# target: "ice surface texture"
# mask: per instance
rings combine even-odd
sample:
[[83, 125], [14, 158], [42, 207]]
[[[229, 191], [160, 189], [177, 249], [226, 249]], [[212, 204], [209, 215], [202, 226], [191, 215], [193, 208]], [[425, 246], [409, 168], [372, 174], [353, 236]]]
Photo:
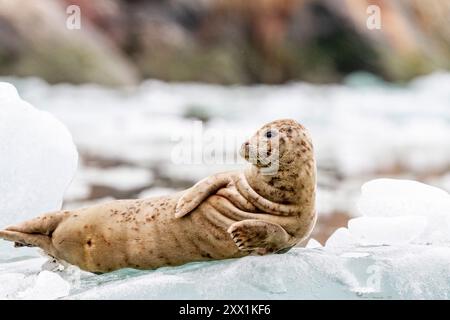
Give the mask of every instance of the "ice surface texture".
[[450, 276], [448, 269], [450, 262], [450, 247], [429, 247], [412, 245], [407, 248], [399, 247], [375, 247], [365, 248], [351, 247], [331, 252], [321, 249], [310, 249], [296, 248], [285, 254], [260, 257], [249, 257], [226, 261], [192, 264], [176, 268], [164, 268], [156, 271], [131, 273], [125, 270], [112, 274], [100, 276], [71, 298], [80, 299], [259, 299], [388, 299], [405, 299], [450, 298]]
[[51, 277], [48, 271], [40, 272], [39, 263], [43, 264], [43, 259], [28, 260], [28, 270], [24, 270], [24, 262], [4, 264], [0, 274], [0, 298], [35, 298], [45, 285], [48, 291], [39, 298], [99, 299], [349, 299], [450, 299], [450, 247], [438, 246], [410, 245], [408, 246], [382, 246], [370, 247], [352, 246], [330, 251], [325, 248], [308, 249], [296, 248], [285, 254], [188, 264], [180, 267], [164, 268], [153, 271], [139, 271], [126, 269], [103, 275], [95, 275], [85, 273], [69, 277], [65, 271], [56, 273]]
[[37, 110], [31, 105], [20, 98], [15, 88], [8, 83], [0, 82], [0, 171], [1, 175], [0, 184], [0, 228], [34, 217], [42, 213], [60, 209], [64, 192], [72, 179], [76, 169], [78, 156], [76, 149], [69, 132], [62, 123], [49, 113]]

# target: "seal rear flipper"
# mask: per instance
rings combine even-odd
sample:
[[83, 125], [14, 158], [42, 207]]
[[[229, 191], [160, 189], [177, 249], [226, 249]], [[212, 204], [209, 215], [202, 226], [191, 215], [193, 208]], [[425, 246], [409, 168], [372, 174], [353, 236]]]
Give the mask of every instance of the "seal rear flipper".
[[57, 227], [68, 213], [69, 212], [55, 212], [51, 213], [48, 213], [32, 219], [21, 223], [17, 225], [7, 227], [5, 230], [9, 231], [13, 231], [28, 234], [39, 234], [43, 235], [50, 236]]
[[231, 182], [231, 178], [232, 174], [230, 172], [226, 172], [213, 175], [202, 180], [197, 183], [192, 187], [184, 192], [184, 193], [178, 201], [176, 206], [175, 213], [175, 218], [180, 218], [190, 213], [196, 208], [205, 200], [211, 195], [217, 192], [220, 188], [227, 186]]
[[30, 234], [13, 231], [5, 230], [0, 230], [0, 238], [9, 241], [15, 242], [16, 247], [26, 246], [31, 247], [39, 247], [51, 255], [54, 254], [54, 248], [50, 237], [45, 235], [37, 234]]
[[286, 232], [280, 225], [260, 220], [253, 219], [249, 219], [233, 223], [228, 230], [233, 240], [241, 251], [252, 251], [261, 255], [270, 253], [281, 252], [285, 249], [289, 248], [292, 244], [293, 237]]

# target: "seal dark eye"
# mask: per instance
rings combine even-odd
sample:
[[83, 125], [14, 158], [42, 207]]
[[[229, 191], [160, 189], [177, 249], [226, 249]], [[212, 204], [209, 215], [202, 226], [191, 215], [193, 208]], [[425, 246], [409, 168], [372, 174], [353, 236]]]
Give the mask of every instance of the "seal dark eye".
[[271, 138], [277, 135], [276, 134], [274, 131], [269, 130], [269, 132], [268, 130], [265, 134], [266, 138]]

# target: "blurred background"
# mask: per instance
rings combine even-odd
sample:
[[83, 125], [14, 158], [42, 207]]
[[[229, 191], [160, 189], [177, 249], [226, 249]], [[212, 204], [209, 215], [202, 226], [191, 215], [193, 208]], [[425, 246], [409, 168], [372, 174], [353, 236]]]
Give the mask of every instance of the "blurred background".
[[[286, 117], [294, 118], [310, 129], [315, 143], [318, 163], [318, 198], [319, 222], [312, 236], [323, 243], [336, 228], [345, 225], [350, 216], [359, 215], [354, 203], [363, 182], [378, 177], [391, 177], [415, 179], [450, 190], [450, 18], [450, 0], [240, 0], [39, 0], [0, 0], [0, 80], [14, 83], [23, 98], [39, 108], [51, 112], [69, 127], [81, 155], [79, 172], [66, 194], [65, 207], [78, 207], [111, 199], [145, 197], [164, 194], [188, 187], [200, 179], [214, 172], [242, 167], [242, 162], [205, 164], [180, 164], [173, 160], [173, 151], [179, 138], [192, 135], [194, 120], [203, 121], [204, 128], [219, 133], [216, 144], [231, 135], [242, 136], [250, 135], [265, 122]], [[238, 147], [224, 143], [220, 150], [225, 154], [235, 154]], [[70, 5], [79, 6], [79, 29], [74, 21], [76, 14]]]

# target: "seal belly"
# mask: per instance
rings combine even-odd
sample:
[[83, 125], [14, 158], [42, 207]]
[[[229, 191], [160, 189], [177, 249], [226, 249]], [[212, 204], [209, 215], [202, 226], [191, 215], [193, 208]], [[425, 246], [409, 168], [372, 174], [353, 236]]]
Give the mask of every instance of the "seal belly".
[[175, 218], [174, 214], [177, 198], [169, 197], [132, 201], [115, 202], [113, 206], [107, 204], [75, 212], [55, 230], [52, 239], [54, 245], [58, 252], [58, 257], [91, 272], [108, 272], [122, 268], [152, 269], [164, 266], [175, 266], [194, 261], [200, 261], [245, 256], [238, 249], [227, 232], [228, 227], [235, 222], [217, 210], [217, 199], [212, 199], [203, 203], [190, 215], [182, 219]]
[[202, 258], [222, 259], [234, 257], [239, 251], [229, 234], [227, 230], [234, 221], [228, 218], [216, 209], [215, 205], [210, 198], [198, 207], [194, 213], [189, 216], [193, 223], [197, 229], [197, 236], [191, 240], [197, 244]]
[[[233, 221], [223, 221], [217, 218], [221, 214], [212, 206], [206, 202], [197, 207], [192, 214], [182, 219], [178, 219], [171, 215], [166, 216], [154, 224], [149, 225], [149, 232], [155, 240], [153, 243], [145, 243], [145, 254], [135, 253], [135, 261], [140, 261], [140, 267], [134, 266], [137, 268], [155, 268], [163, 266], [172, 266], [181, 265], [189, 262], [210, 260], [215, 259], [223, 259], [232, 257], [240, 253], [227, 232], [227, 226]], [[136, 250], [136, 248], [129, 247], [128, 252]]]

